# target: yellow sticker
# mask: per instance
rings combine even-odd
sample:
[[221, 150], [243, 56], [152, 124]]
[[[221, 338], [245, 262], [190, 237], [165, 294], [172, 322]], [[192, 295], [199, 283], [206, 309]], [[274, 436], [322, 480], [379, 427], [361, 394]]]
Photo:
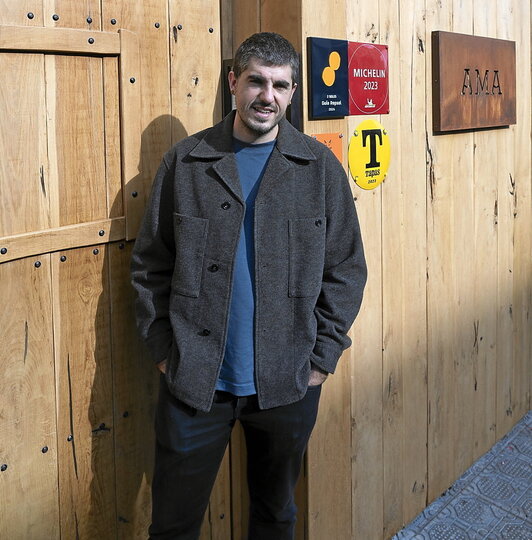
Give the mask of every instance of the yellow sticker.
[[359, 124], [349, 142], [348, 159], [350, 172], [356, 184], [363, 189], [370, 190], [375, 188], [380, 185], [386, 176], [389, 167], [390, 157], [390, 144], [387, 132], [381, 124], [374, 120], [370, 119], [366, 119]]

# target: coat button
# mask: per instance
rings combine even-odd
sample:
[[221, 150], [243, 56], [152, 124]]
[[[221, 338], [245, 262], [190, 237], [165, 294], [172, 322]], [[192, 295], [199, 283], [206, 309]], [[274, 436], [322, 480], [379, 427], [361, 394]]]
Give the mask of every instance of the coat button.
[[321, 219], [317, 219], [315, 222], [315, 224], [318, 228], [319, 227], [322, 225], [322, 221]]
[[209, 336], [210, 334], [210, 330], [206, 329], [203, 329], [199, 334], [199, 335], [204, 336]]
[[219, 266], [217, 264], [213, 264], [207, 268], [211, 272], [217, 272], [219, 270]]
[[226, 201], [221, 204], [221, 208], [225, 210], [229, 209], [231, 206], [230, 202]]

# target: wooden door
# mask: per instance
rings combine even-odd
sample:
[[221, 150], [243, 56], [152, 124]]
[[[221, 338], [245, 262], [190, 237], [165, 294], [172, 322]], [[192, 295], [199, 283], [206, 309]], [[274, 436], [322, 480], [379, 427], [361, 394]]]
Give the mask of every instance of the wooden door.
[[[117, 366], [124, 367], [115, 344], [122, 339], [127, 319], [117, 319], [118, 308], [127, 305], [127, 294], [114, 278], [124, 280], [130, 252], [123, 240], [135, 234], [144, 204], [134, 185], [141, 133], [135, 115], [140, 98], [138, 90], [138, 44], [132, 32], [111, 33], [87, 30], [0, 25], [0, 118], [0, 146], [2, 154], [0, 169], [0, 292], [6, 304], [0, 315], [3, 347], [0, 352], [0, 500], [0, 536], [28, 538], [115, 538], [121, 489], [115, 481], [115, 433], [134, 410], [117, 411], [115, 405], [126, 406], [127, 399], [121, 394], [114, 404], [113, 387], [121, 375], [114, 376], [112, 351], [115, 346]], [[141, 405], [130, 425], [145, 423], [146, 407]], [[111, 283], [116, 290], [111, 303]]]

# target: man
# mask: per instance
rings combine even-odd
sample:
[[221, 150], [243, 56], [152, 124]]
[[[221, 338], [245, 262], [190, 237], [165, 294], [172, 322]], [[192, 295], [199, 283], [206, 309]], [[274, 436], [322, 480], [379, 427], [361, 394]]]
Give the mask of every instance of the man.
[[249, 37], [238, 49], [229, 81], [237, 109], [216, 126], [182, 140], [166, 154], [154, 182], [152, 194], [133, 253], [132, 280], [137, 292], [138, 327], [162, 375], [156, 418], [156, 459], [153, 486], [153, 509], [150, 539], [197, 539], [213, 483], [236, 419], [241, 422], [247, 443], [250, 502], [250, 540], [292, 540], [296, 514], [293, 493], [310, 433], [315, 423], [321, 386], [328, 373], [333, 373], [341, 352], [351, 344], [347, 333], [359, 309], [367, 275], [356, 212], [345, 172], [333, 154], [323, 145], [295, 130], [283, 117], [296, 89], [299, 58], [291, 44], [278, 34], [262, 33]]

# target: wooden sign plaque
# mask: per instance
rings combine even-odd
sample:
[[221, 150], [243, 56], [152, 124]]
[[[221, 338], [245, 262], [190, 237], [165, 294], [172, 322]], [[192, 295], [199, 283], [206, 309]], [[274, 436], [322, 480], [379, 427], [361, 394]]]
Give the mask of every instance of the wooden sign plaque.
[[433, 31], [432, 35], [433, 119], [433, 129], [435, 133], [505, 126], [516, 123], [516, 67], [515, 42], [511, 41], [439, 31]]

